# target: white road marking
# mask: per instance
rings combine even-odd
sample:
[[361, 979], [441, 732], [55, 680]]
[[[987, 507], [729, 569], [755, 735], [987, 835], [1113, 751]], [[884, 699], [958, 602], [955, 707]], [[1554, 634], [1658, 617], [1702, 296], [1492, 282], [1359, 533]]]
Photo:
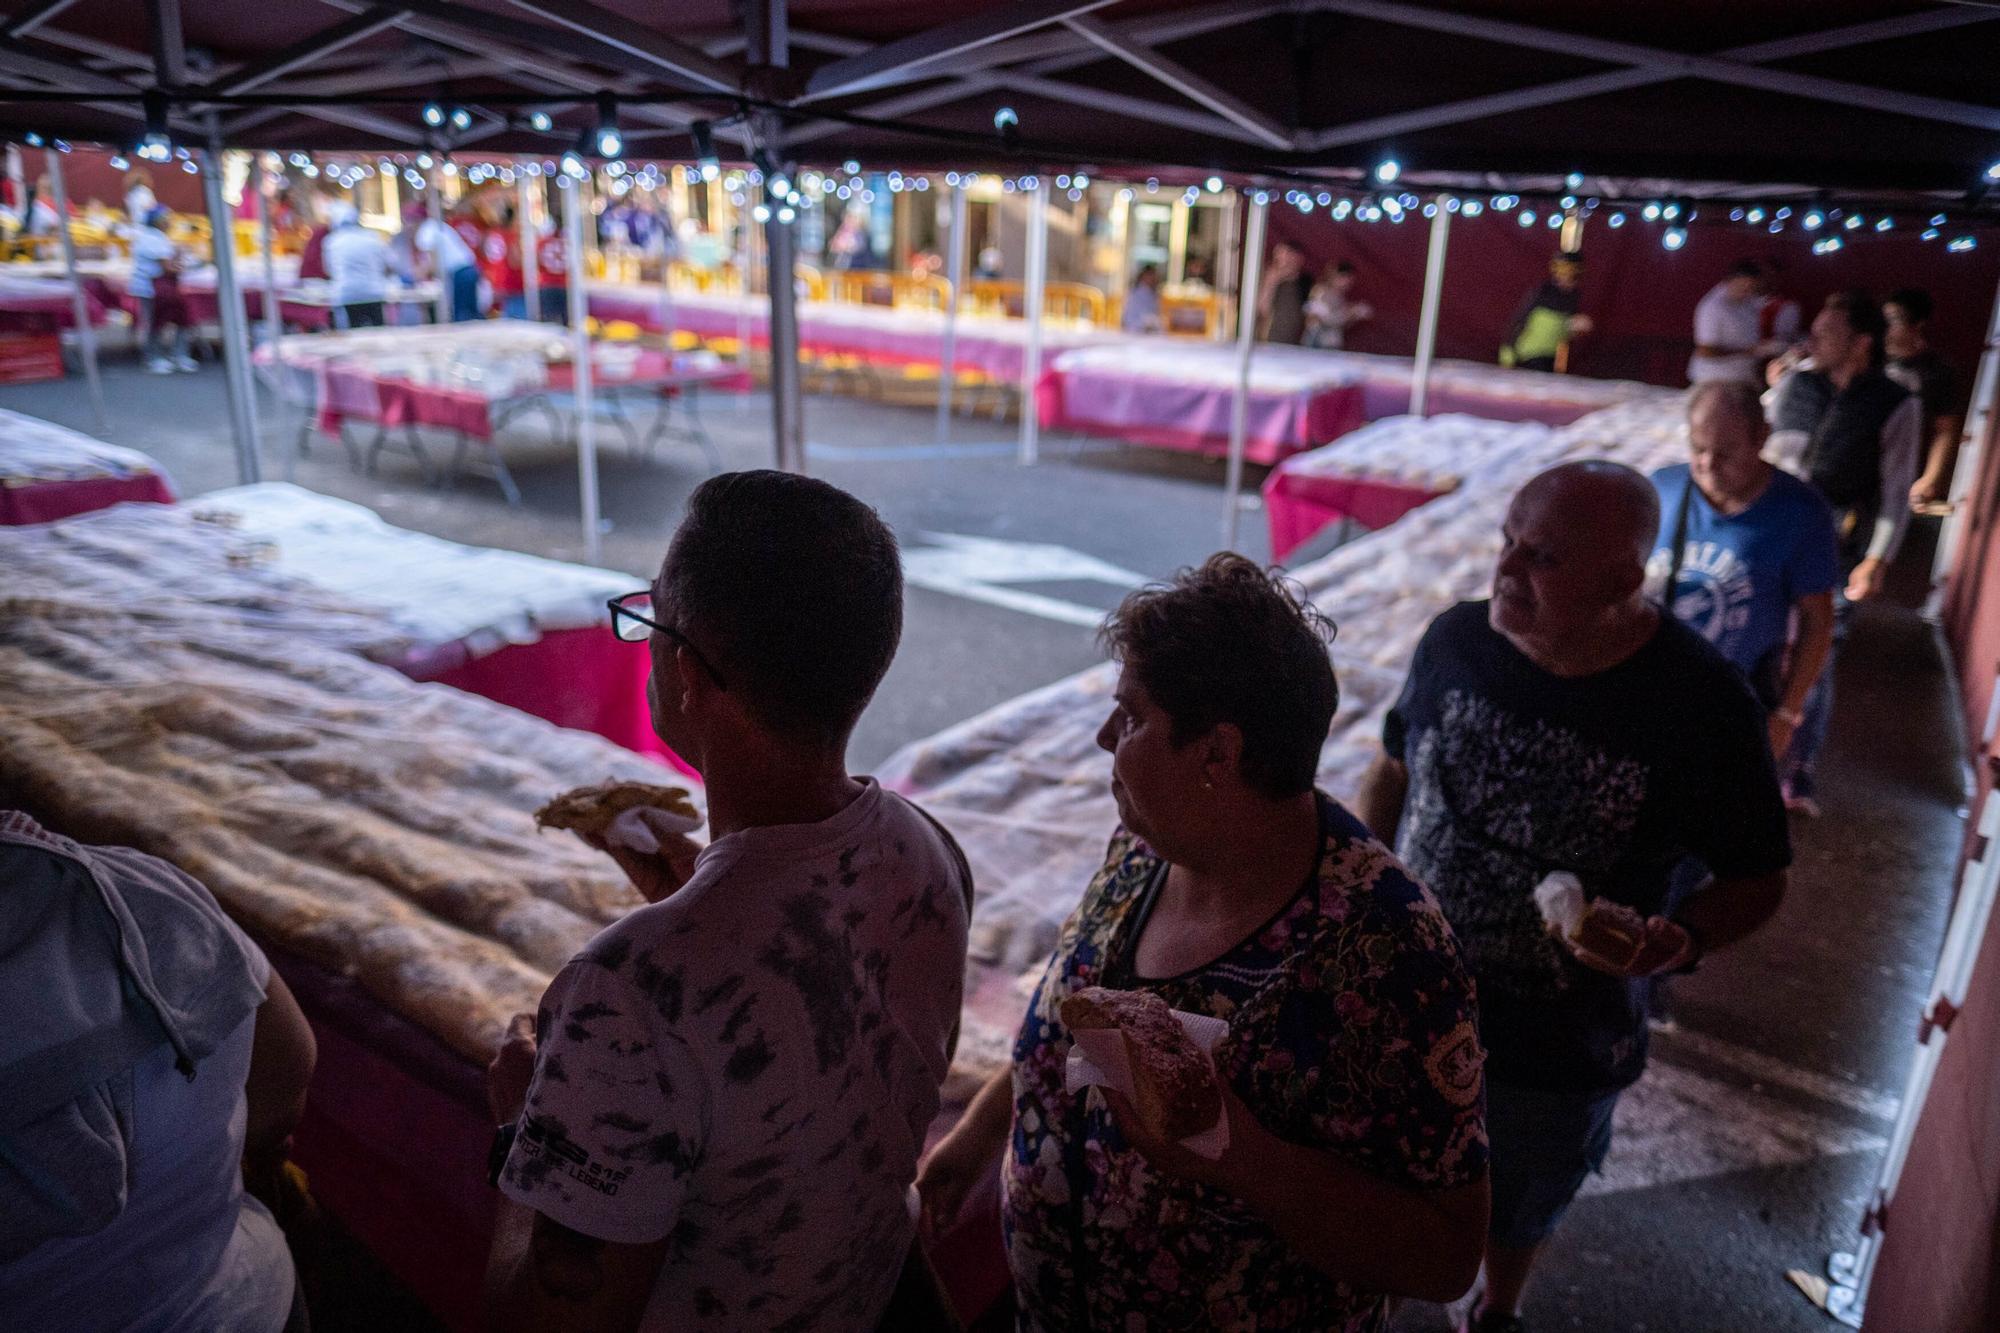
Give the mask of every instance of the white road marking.
[[1581, 1192], [1586, 1195], [1615, 1193], [1754, 1169], [1791, 1165], [1831, 1156], [1884, 1149], [1886, 1136], [1669, 1064], [1654, 1063], [1642, 1080], [1622, 1096], [1616, 1113], [1613, 1145], [1602, 1174], [1588, 1179]]
[[1082, 627], [1095, 627], [1105, 617], [1104, 609], [1005, 585], [1040, 582], [1103, 582], [1122, 593], [1146, 581], [1144, 576], [1062, 546], [929, 532], [919, 534], [926, 545], [906, 549], [903, 554], [905, 582], [934, 591]]
[[1844, 1106], [1886, 1122], [1894, 1122], [1901, 1104], [1899, 1096], [1872, 1089], [1843, 1079], [1800, 1067], [1746, 1047], [1679, 1026], [1654, 1047], [1654, 1060], [1665, 1058], [1660, 1046], [1669, 1044], [1675, 1053], [1669, 1058], [1679, 1059], [1682, 1052], [1695, 1057], [1699, 1062], [1720, 1067], [1762, 1083], [1788, 1088], [1827, 1103]]

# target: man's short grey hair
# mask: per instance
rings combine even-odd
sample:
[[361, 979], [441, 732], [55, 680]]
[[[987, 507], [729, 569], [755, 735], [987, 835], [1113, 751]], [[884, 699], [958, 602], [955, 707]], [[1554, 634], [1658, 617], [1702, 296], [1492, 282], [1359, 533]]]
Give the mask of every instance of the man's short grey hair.
[[1753, 439], [1761, 441], [1768, 432], [1768, 423], [1764, 414], [1761, 393], [1753, 384], [1737, 381], [1712, 381], [1695, 386], [1689, 395], [1687, 408], [1689, 419], [1704, 404], [1712, 404], [1712, 410], [1724, 411], [1737, 420]]
[[1626, 546], [1642, 568], [1654, 548], [1661, 517], [1660, 503], [1654, 485], [1642, 474], [1625, 465], [1604, 459], [1583, 459], [1559, 464], [1533, 478], [1522, 490], [1557, 489], [1582, 521], [1592, 523], [1610, 546]]

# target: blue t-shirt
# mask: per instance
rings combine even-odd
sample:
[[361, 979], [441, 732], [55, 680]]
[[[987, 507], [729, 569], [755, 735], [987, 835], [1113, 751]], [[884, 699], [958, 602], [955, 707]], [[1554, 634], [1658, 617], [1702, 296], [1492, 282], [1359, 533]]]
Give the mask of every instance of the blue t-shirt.
[[[1699, 632], [1754, 682], [1770, 668], [1759, 665], [1787, 642], [1790, 609], [1801, 599], [1835, 590], [1841, 578], [1834, 516], [1823, 498], [1807, 483], [1782, 471], [1775, 472], [1763, 494], [1740, 514], [1721, 515], [1690, 481], [1690, 467], [1682, 464], [1661, 469], [1651, 477], [1662, 506], [1661, 526], [1647, 575], [1677, 619]], [[1670, 599], [1662, 588], [1670, 567], [1673, 534], [1684, 495], [1689, 499], [1682, 562]]]

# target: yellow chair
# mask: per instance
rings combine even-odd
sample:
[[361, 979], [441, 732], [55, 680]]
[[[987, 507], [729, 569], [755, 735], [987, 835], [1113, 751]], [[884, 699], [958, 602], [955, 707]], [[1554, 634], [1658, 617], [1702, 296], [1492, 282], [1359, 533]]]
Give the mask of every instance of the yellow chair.
[[1015, 281], [987, 279], [975, 279], [968, 284], [969, 303], [975, 313], [1021, 317], [1025, 307], [1024, 285]]
[[1160, 302], [1162, 331], [1170, 335], [1206, 338], [1212, 338], [1221, 318], [1220, 302], [1213, 294], [1203, 295], [1162, 295]]
[[1096, 288], [1086, 284], [1065, 282], [1046, 283], [1044, 294], [1044, 310], [1047, 315], [1057, 319], [1094, 325], [1103, 325], [1107, 306], [1104, 294]]

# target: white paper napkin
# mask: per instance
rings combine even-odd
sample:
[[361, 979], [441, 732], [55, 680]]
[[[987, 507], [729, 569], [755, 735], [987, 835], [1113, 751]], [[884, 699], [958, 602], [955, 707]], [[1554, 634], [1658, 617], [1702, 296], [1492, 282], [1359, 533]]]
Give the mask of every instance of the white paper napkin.
[[641, 854], [658, 854], [662, 848], [661, 838], [690, 833], [701, 826], [702, 820], [697, 816], [689, 816], [650, 806], [637, 806], [620, 813], [605, 830], [605, 841]]
[[[1130, 1067], [1128, 1046], [1122, 1031], [1114, 1028], [1075, 1031], [1073, 1044], [1067, 1060], [1065, 1089], [1073, 1092], [1094, 1085], [1112, 1088], [1128, 1098], [1135, 1098], [1135, 1081]], [[1226, 1021], [1210, 1016], [1172, 1010], [1173, 1015], [1208, 1059], [1214, 1073], [1212, 1052], [1229, 1030]], [[1224, 1113], [1210, 1129], [1180, 1141], [1182, 1146], [1209, 1160], [1218, 1160], [1229, 1145], [1228, 1120]]]

